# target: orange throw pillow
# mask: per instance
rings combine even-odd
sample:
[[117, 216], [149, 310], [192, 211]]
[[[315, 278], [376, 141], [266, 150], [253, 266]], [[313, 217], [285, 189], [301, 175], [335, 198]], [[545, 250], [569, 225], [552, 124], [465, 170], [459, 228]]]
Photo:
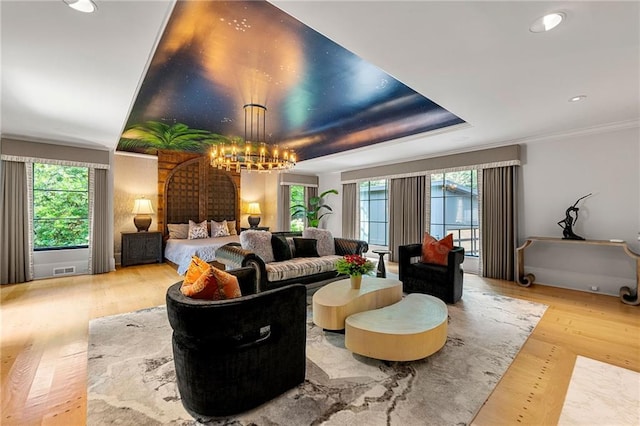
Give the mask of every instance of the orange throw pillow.
[[425, 232], [422, 247], [422, 256], [421, 258], [422, 262], [442, 265], [445, 266], [448, 264], [448, 254], [453, 248], [453, 234], [450, 234], [438, 241], [429, 234]]
[[237, 277], [226, 272], [213, 267], [196, 256], [193, 256], [184, 280], [180, 289], [184, 295], [193, 298], [211, 300], [222, 300], [231, 298], [240, 297], [241, 293]]

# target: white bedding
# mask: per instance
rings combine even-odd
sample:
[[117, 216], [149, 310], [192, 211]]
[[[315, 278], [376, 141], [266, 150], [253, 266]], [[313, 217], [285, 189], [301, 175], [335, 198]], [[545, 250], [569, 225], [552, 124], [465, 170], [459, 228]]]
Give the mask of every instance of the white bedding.
[[210, 262], [215, 260], [215, 250], [221, 246], [231, 242], [239, 242], [239, 235], [232, 236], [198, 239], [168, 239], [166, 245], [164, 255], [166, 259], [178, 265], [178, 273], [182, 276], [187, 270], [192, 256], [195, 255], [205, 261]]

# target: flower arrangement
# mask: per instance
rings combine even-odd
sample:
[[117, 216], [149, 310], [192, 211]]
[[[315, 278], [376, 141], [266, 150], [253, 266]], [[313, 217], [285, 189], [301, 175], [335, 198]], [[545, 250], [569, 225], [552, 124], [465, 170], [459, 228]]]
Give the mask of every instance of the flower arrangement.
[[336, 269], [339, 273], [346, 274], [350, 276], [355, 276], [368, 274], [374, 270], [374, 264], [368, 260], [364, 257], [359, 255], [346, 255], [342, 258], [337, 260], [336, 265]]

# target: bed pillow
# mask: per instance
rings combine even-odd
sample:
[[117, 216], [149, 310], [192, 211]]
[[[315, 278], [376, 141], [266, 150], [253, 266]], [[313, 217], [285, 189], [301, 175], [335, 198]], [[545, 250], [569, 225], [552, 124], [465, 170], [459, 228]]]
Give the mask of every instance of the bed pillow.
[[169, 234], [169, 239], [188, 239], [189, 231], [189, 224], [168, 224], [167, 226]]
[[222, 300], [240, 297], [241, 293], [237, 277], [226, 272], [213, 267], [196, 256], [193, 256], [190, 265], [180, 289], [185, 296], [198, 299], [213, 300]]
[[275, 259], [271, 243], [272, 234], [268, 231], [247, 230], [240, 233], [240, 242], [243, 249], [252, 251], [266, 263], [273, 262]]
[[274, 255], [275, 261], [281, 261], [290, 260], [292, 257], [292, 253], [288, 242], [286, 238], [280, 235], [272, 235], [271, 240], [272, 247]]
[[294, 237], [293, 239], [295, 247], [295, 257], [320, 257], [317, 251], [317, 240], [309, 238], [302, 238]]
[[231, 221], [225, 221], [227, 222], [228, 232], [230, 236], [238, 235], [237, 233], [236, 222], [235, 220]]
[[209, 237], [207, 226], [207, 222], [206, 220], [200, 223], [196, 223], [191, 220], [189, 222], [189, 228], [188, 239], [200, 239]]
[[211, 222], [211, 237], [220, 237], [229, 236], [228, 225], [226, 219], [221, 222], [217, 222], [213, 220]]
[[423, 240], [421, 261], [425, 263], [429, 263], [447, 266], [448, 262], [448, 254], [453, 248], [453, 234], [450, 234], [438, 241], [425, 231]]
[[335, 254], [335, 247], [334, 238], [330, 231], [312, 227], [303, 229], [302, 238], [311, 238], [317, 240], [317, 252], [319, 256], [326, 256]]

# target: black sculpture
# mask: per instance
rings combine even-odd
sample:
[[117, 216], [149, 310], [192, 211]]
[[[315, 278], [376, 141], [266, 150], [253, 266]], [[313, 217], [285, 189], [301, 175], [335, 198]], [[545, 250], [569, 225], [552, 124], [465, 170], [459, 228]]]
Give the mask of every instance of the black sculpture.
[[[563, 228], [563, 239], [576, 240], [584, 240], [584, 238], [575, 234], [572, 228], [574, 223], [577, 222], [579, 208], [576, 207], [579, 201], [593, 194], [590, 193], [580, 198], [571, 206], [566, 210], [566, 218], [558, 222], [558, 225]], [[571, 215], [575, 213], [575, 218]]]

